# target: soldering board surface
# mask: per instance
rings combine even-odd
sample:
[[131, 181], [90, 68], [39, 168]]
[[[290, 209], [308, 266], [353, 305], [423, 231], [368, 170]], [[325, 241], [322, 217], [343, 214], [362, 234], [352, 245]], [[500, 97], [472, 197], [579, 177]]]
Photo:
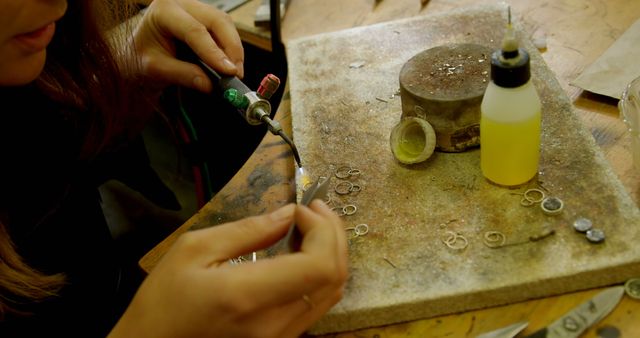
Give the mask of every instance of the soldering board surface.
[[[346, 181], [360, 185], [363, 191], [346, 195], [330, 194], [333, 205], [354, 204], [358, 209], [354, 215], [342, 217], [349, 228], [363, 222], [369, 225], [369, 234], [350, 240], [350, 277], [343, 299], [310, 330], [315, 334], [353, 330], [503, 304], [621, 282], [640, 273], [640, 213], [610, 168], [593, 139], [574, 114], [571, 104], [540, 55], [526, 38], [520, 37], [531, 56], [532, 79], [542, 99], [543, 129], [539, 178], [530, 187], [541, 181], [549, 194], [563, 199], [566, 207], [559, 216], [547, 216], [538, 206], [524, 207], [520, 205], [520, 195], [527, 187], [511, 190], [492, 185], [483, 178], [479, 164], [479, 150], [456, 153], [437, 153], [422, 164], [410, 166], [398, 164], [389, 149], [389, 134], [401, 115], [398, 78], [402, 65], [418, 52], [443, 44], [469, 42], [498, 48], [506, 22], [506, 8], [501, 6], [467, 8], [442, 15], [420, 17], [332, 33], [291, 41], [287, 46], [291, 94], [293, 135], [307, 170], [315, 177], [330, 174], [332, 170], [344, 165], [361, 170], [361, 175], [347, 179], [332, 177], [333, 185]], [[608, 236], [603, 244], [592, 244], [572, 228], [571, 223], [579, 216], [588, 218]], [[449, 231], [459, 233], [469, 241], [465, 250], [451, 250], [443, 242]], [[490, 248], [483, 243], [486, 231], [499, 231], [505, 235], [507, 247]], [[536, 242], [527, 241], [547, 228], [555, 229], [556, 234]]]

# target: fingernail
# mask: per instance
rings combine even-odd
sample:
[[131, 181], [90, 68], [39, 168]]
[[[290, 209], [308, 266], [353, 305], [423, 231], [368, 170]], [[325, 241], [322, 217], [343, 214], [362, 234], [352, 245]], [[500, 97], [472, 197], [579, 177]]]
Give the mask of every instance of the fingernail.
[[244, 66], [243, 62], [240, 62], [240, 61], [235, 64], [236, 68], [238, 71], [238, 77], [242, 78], [244, 74]]
[[225, 58], [223, 61], [224, 66], [230, 70], [235, 70], [237, 69], [235, 64], [228, 59]]
[[200, 76], [196, 76], [195, 78], [194, 76], [193, 83], [194, 87], [198, 88], [199, 89], [204, 89], [204, 81], [202, 77]]
[[291, 219], [293, 214], [293, 208], [295, 208], [295, 204], [289, 204], [276, 210], [270, 214], [270, 218], [275, 222], [278, 222]]

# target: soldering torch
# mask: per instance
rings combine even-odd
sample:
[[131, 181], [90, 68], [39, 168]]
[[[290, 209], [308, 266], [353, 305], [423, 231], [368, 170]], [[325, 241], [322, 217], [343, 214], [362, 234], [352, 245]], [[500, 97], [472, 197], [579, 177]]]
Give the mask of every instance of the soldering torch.
[[268, 100], [277, 89], [280, 83], [279, 79], [271, 74], [267, 75], [262, 81], [258, 91], [253, 91], [241, 81], [238, 77], [234, 76], [221, 75], [201, 60], [196, 60], [214, 84], [218, 84], [224, 93], [224, 97], [230, 104], [234, 106], [245, 120], [252, 125], [266, 124], [270, 132], [275, 135], [279, 135], [290, 147], [293, 153], [296, 162], [299, 168], [303, 167], [301, 161], [297, 148], [291, 139], [284, 131], [280, 123], [270, 118], [271, 106]]

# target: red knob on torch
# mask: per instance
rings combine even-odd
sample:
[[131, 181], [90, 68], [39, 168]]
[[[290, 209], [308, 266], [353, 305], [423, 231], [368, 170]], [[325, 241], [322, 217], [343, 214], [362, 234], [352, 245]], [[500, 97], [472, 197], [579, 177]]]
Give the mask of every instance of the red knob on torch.
[[263, 79], [260, 84], [259, 88], [257, 90], [257, 94], [262, 98], [268, 100], [277, 90], [280, 84], [280, 79], [276, 76], [272, 74], [267, 74]]

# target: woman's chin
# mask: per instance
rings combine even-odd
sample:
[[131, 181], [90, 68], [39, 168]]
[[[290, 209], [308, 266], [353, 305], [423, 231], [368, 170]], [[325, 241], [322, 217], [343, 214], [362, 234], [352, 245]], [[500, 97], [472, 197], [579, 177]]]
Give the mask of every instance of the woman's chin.
[[46, 59], [46, 50], [43, 50], [36, 53], [33, 53], [27, 56], [21, 56], [17, 58], [12, 62], [11, 60], [0, 62], [0, 86], [16, 86], [25, 85], [34, 81], [41, 73], [44, 67]]

